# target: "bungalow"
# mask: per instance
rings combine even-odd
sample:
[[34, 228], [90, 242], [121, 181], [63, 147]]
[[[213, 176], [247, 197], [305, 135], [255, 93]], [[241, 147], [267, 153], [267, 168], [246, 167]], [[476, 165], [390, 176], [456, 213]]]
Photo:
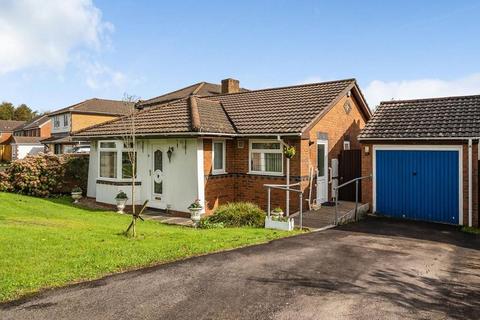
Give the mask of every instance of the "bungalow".
[[478, 197], [478, 144], [480, 136], [480, 95], [382, 102], [373, 117], [362, 131], [359, 138], [362, 144], [362, 165], [363, 175], [373, 174], [373, 179], [362, 183], [363, 202], [369, 202], [374, 213], [395, 217], [462, 225], [479, 226]]
[[83, 141], [73, 141], [71, 135], [72, 132], [94, 125], [101, 123], [129, 114], [133, 108], [133, 104], [122, 101], [93, 98], [55, 111], [50, 113], [49, 116], [53, 125], [51, 136], [41, 142], [46, 145], [48, 149], [56, 154], [60, 154], [72, 152], [74, 147], [84, 145]]
[[[156, 98], [141, 102], [138, 106], [141, 110], [135, 114], [137, 173], [136, 199], [138, 204], [148, 199], [150, 207], [185, 213], [190, 203], [199, 198], [206, 212], [210, 214], [219, 204], [236, 201], [252, 201], [266, 209], [267, 197], [264, 183], [286, 184], [286, 161], [283, 150], [283, 143], [296, 147], [296, 155], [290, 162], [291, 183], [298, 183], [300, 189], [322, 203], [331, 200], [332, 173], [336, 171], [339, 156], [343, 149], [361, 149], [356, 137], [372, 115], [355, 80], [351, 79], [293, 86], [249, 91], [240, 89], [239, 81], [225, 78], [222, 82], [222, 93], [210, 95], [195, 94], [168, 102], [155, 102]], [[131, 121], [127, 116], [75, 132], [73, 138], [77, 140], [89, 140], [91, 147], [87, 195], [100, 202], [113, 204], [115, 195], [120, 191], [130, 193], [131, 168], [127, 159], [127, 151], [134, 146], [123, 143], [121, 137]], [[284, 191], [272, 192], [272, 204], [285, 208], [286, 198]], [[299, 208], [299, 199], [291, 194], [290, 211]], [[315, 176], [315, 182], [309, 191], [311, 177]]]

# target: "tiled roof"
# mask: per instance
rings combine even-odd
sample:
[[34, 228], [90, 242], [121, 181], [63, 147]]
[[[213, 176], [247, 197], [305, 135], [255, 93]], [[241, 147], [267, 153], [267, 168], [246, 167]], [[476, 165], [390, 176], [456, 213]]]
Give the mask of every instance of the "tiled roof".
[[18, 127], [23, 125], [24, 123], [25, 125], [25, 121], [6, 120], [0, 120], [0, 133], [3, 132], [11, 132]]
[[[42, 114], [44, 115], [39, 115], [33, 118], [33, 119], [26, 123], [21, 127], [22, 130], [39, 128], [41, 126], [49, 121], [50, 121], [49, 114]], [[16, 129], [16, 130], [20, 129], [20, 128]]]
[[[203, 96], [209, 96], [214, 95], [221, 94], [221, 85], [205, 82], [200, 82], [181, 89], [153, 98], [139, 102], [137, 105], [139, 108], [171, 102], [175, 100], [183, 99], [188, 97], [192, 95]], [[249, 90], [240, 87], [240, 91], [244, 92]]]
[[235, 126], [239, 134], [274, 133], [299, 133], [312, 121], [320, 114], [327, 109], [336, 98], [343, 92], [355, 84], [355, 79], [342, 80], [278, 88], [258, 90], [241, 93], [213, 96], [209, 99], [221, 101], [228, 115]]
[[[233, 134], [300, 133], [339, 99], [356, 85], [355, 79], [343, 80], [270, 89], [265, 89], [245, 92], [199, 97], [179, 100], [145, 109], [136, 113], [136, 130], [139, 135], [151, 135], [156, 134], [198, 132]], [[102, 136], [114, 136], [125, 132], [127, 119], [118, 119], [79, 131], [74, 135], [79, 137]], [[198, 109], [199, 126], [195, 117], [197, 113], [194, 108]], [[192, 108], [191, 101], [196, 101], [196, 107]]]
[[101, 114], [119, 116], [129, 114], [134, 107], [134, 103], [127, 103], [123, 101], [115, 100], [110, 100], [94, 98], [73, 105], [68, 107], [57, 110], [51, 113], [50, 116], [59, 114], [67, 112], [94, 114]]
[[40, 142], [42, 138], [40, 137], [22, 136], [11, 136], [10, 141], [11, 143], [22, 144], [39, 144], [42, 142]]
[[360, 139], [370, 139], [435, 138], [476, 137], [480, 137], [480, 95], [464, 96], [425, 99], [411, 100], [406, 100], [382, 102], [359, 136]]

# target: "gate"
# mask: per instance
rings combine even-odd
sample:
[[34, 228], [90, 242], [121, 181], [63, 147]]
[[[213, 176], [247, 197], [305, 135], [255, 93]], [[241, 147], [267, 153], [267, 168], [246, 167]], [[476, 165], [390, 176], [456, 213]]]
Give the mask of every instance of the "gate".
[[[339, 156], [339, 184], [342, 184], [353, 179], [361, 177], [361, 150], [342, 150]], [[339, 200], [350, 201], [355, 201], [355, 184], [349, 184], [339, 190]], [[361, 199], [361, 188], [359, 188], [359, 199]]]

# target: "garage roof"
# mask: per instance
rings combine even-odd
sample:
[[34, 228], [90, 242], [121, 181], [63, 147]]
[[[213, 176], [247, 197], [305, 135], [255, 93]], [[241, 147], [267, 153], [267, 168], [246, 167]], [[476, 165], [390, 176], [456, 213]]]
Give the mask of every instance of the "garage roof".
[[410, 100], [402, 100], [382, 102], [371, 119], [359, 135], [360, 140], [404, 139], [427, 138], [459, 138], [480, 137], [480, 95], [473, 95], [469, 96], [462, 96], [422, 99]]

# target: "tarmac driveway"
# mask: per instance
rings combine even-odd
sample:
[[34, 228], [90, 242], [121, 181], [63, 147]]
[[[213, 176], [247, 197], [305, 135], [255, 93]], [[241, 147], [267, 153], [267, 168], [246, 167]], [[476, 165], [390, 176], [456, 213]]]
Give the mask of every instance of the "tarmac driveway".
[[31, 298], [0, 306], [0, 319], [263, 319], [480, 319], [480, 238], [461, 233], [454, 227], [397, 221], [378, 218], [370, 218], [359, 223], [338, 228], [275, 241], [268, 244], [194, 258], [183, 261], [117, 275], [96, 281], [44, 292]]

